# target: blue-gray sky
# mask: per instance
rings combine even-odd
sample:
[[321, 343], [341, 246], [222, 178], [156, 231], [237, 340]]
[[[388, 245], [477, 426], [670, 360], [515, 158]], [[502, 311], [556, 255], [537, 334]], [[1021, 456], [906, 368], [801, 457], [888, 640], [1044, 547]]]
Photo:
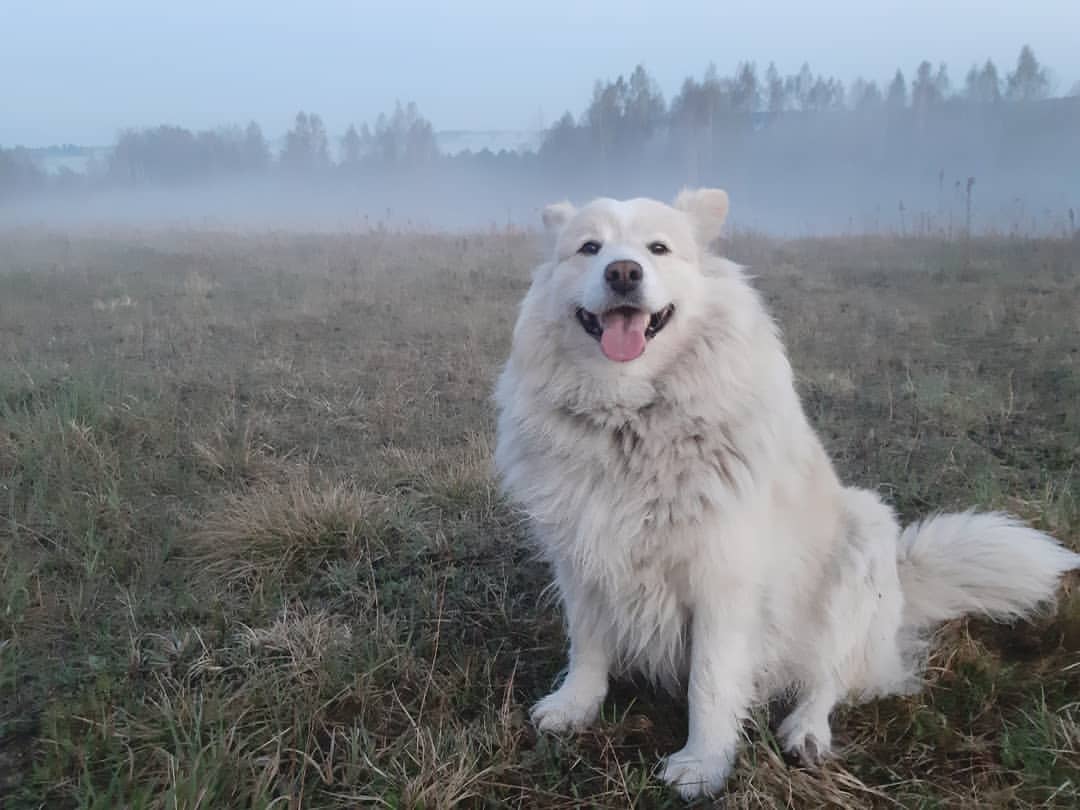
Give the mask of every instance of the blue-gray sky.
[[321, 113], [333, 134], [391, 108], [395, 99], [414, 100], [439, 129], [525, 129], [553, 119], [567, 108], [580, 112], [597, 77], [611, 77], [644, 62], [669, 98], [687, 74], [699, 75], [710, 61], [727, 73], [741, 60], [755, 60], [762, 70], [773, 59], [784, 74], [797, 71], [801, 63], [849, 81], [859, 74], [882, 81], [900, 66], [909, 77], [919, 60], [946, 61], [955, 84], [973, 62], [993, 58], [1003, 70], [1012, 67], [1021, 44], [1030, 43], [1063, 91], [1080, 79], [1080, 0], [801, 0], [751, 3], [714, 0], [546, 0], [542, 2], [460, 0], [371, 3], [346, 0], [189, 0], [167, 4], [150, 0], [0, 0], [0, 144], [109, 143], [121, 127], [171, 122], [197, 129], [256, 119], [271, 137], [285, 131], [298, 108]]

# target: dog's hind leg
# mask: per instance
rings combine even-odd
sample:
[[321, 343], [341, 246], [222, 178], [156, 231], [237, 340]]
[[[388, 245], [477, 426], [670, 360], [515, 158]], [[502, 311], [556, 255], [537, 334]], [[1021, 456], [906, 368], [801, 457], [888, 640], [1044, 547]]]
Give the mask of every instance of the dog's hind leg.
[[855, 693], [871, 694], [883, 691], [885, 683], [898, 677], [900, 670], [897, 642], [902, 603], [895, 561], [895, 539], [899, 529], [891, 510], [873, 493], [848, 488], [844, 491], [845, 531], [835, 549], [831, 567], [824, 581], [824, 593], [819, 606], [820, 635], [809, 635], [797, 649], [795, 660], [808, 663], [797, 679], [801, 686], [794, 709], [781, 725], [778, 733], [783, 748], [811, 764], [827, 757], [831, 747], [830, 713], [837, 703]]
[[801, 761], [807, 764], [817, 764], [831, 752], [831, 731], [829, 717], [840, 696], [835, 679], [822, 672], [818, 677], [801, 687], [795, 706], [779, 727], [778, 734], [783, 749], [798, 756]]

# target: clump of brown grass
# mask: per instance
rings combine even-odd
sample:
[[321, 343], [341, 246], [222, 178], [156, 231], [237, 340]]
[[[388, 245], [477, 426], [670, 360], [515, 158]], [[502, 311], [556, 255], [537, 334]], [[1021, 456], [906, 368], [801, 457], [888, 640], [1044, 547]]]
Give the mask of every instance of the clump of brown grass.
[[15, 441], [7, 431], [0, 430], [0, 476], [9, 476], [13, 474], [16, 468], [18, 459]]
[[164, 633], [141, 633], [130, 640], [129, 672], [153, 673], [160, 679], [171, 679], [193, 684], [211, 681], [224, 673], [242, 671], [251, 674], [246, 681], [250, 686], [261, 678], [265, 681], [276, 679], [308, 690], [317, 688], [325, 682], [331, 659], [336, 655], [346, 652], [352, 639], [352, 629], [345, 617], [322, 610], [310, 610], [299, 600], [282, 608], [277, 618], [268, 625], [249, 625], [237, 623], [220, 646], [214, 646], [197, 627], [173, 628]]
[[497, 782], [497, 768], [482, 764], [485, 756], [471, 729], [458, 727], [431, 729], [416, 725], [413, 734], [394, 746], [393, 750], [381, 751], [377, 761], [370, 757], [364, 757], [374, 781], [382, 782], [385, 795], [399, 795], [400, 801], [392, 806], [384, 799], [361, 790], [335, 792], [333, 797], [345, 806], [376, 805], [445, 810], [481, 800], [491, 789], [491, 782]]
[[348, 644], [353, 632], [344, 619], [321, 610], [309, 612], [300, 603], [283, 609], [277, 620], [267, 627], [254, 627], [242, 626], [235, 635], [233, 657], [245, 663], [247, 667], [262, 670], [268, 666], [275, 666], [288, 673], [290, 680], [311, 687], [325, 679], [326, 659], [330, 654]]
[[203, 472], [214, 477], [251, 482], [269, 473], [273, 466], [271, 454], [274, 450], [262, 437], [266, 427], [266, 419], [260, 414], [241, 414], [234, 399], [215, 422], [211, 431], [203, 436], [192, 440], [192, 449], [196, 460]]
[[152, 671], [153, 679], [133, 678], [147, 688], [124, 695], [93, 689], [83, 695], [85, 714], [51, 714], [43, 720], [48, 744], [42, 763], [43, 773], [52, 773], [53, 794], [78, 796], [91, 782], [85, 772], [70, 779], [54, 777], [70, 767], [69, 756], [91, 768], [108, 767], [105, 757], [121, 754], [129, 777], [161, 797], [145, 807], [189, 807], [272, 806], [288, 796], [291, 807], [303, 806], [300, 797], [317, 791], [326, 775], [316, 760], [324, 754], [320, 744], [333, 733], [326, 716], [335, 696], [348, 690], [348, 659], [351, 634], [345, 618], [298, 605], [284, 610], [269, 626], [241, 627], [221, 646], [214, 646], [195, 628], [133, 639], [132, 673]]
[[498, 493], [493, 471], [492, 448], [488, 437], [481, 434], [471, 434], [465, 437], [464, 443], [456, 446], [418, 449], [388, 448], [382, 454], [399, 487], [421, 492], [433, 504], [451, 512], [467, 509], [480, 512], [479, 517], [489, 517], [495, 511], [498, 500]]
[[[812, 768], [793, 767], [786, 762], [763, 722], [759, 719], [756, 723], [759, 739], [740, 754], [739, 762], [727, 790], [726, 807], [737, 808], [830, 807], [839, 808], [886, 806], [903, 806], [890, 796], [888, 791], [869, 785], [846, 767], [844, 757], [833, 758], [820, 766]], [[892, 785], [891, 789], [895, 792], [899, 785]]]
[[208, 573], [229, 583], [255, 586], [270, 579], [305, 580], [330, 559], [357, 560], [370, 553], [372, 544], [381, 545], [393, 525], [385, 500], [348, 483], [314, 484], [303, 478], [295, 477], [285, 483], [261, 483], [225, 496], [220, 506], [201, 519], [192, 535], [194, 555]]

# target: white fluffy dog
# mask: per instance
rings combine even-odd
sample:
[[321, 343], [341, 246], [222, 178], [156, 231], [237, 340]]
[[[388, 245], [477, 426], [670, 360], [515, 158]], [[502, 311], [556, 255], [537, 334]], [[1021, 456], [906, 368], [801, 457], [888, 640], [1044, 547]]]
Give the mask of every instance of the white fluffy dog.
[[534, 706], [532, 718], [541, 730], [566, 731], [591, 723], [607, 693], [609, 675], [638, 670], [665, 685], [687, 687], [690, 731], [684, 748], [667, 759], [662, 776], [687, 798], [721, 789], [735, 758], [742, 720], [753, 703], [782, 692], [795, 696], [794, 708], [778, 730], [784, 747], [812, 760], [830, 751], [830, 712], [840, 700], [862, 700], [917, 688], [928, 629], [943, 620], [973, 611], [998, 619], [1022, 618], [1054, 595], [1061, 574], [1080, 565], [1080, 556], [1002, 514], [946, 514], [902, 530], [891, 510], [872, 492], [843, 487], [804, 413], [777, 329], [738, 265], [707, 253], [727, 214], [727, 195], [717, 189], [682, 192], [672, 207], [650, 199], [594, 201], [577, 211], [568, 202], [547, 207], [544, 219], [555, 253], [536, 270], [515, 327], [511, 355], [495, 391], [499, 412], [496, 463], [507, 491], [524, 510], [556, 577], [570, 636], [569, 667], [561, 686]]

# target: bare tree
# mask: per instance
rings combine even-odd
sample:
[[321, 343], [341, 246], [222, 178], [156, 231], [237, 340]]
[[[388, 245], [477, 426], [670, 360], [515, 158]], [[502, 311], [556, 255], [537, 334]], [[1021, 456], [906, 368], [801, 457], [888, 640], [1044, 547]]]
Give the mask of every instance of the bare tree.
[[251, 121], [244, 130], [244, 150], [246, 167], [251, 171], [264, 171], [270, 162], [270, 150], [261, 128], [255, 121]]
[[552, 161], [557, 162], [576, 160], [584, 153], [584, 141], [583, 128], [577, 125], [571, 113], [568, 111], [545, 132], [539, 151], [540, 158], [546, 162]]
[[656, 83], [642, 65], [638, 65], [630, 76], [626, 97], [624, 114], [627, 126], [633, 138], [640, 142], [646, 141], [663, 125], [666, 112], [665, 100]]
[[944, 102], [949, 85], [946, 69], [943, 63], [935, 74], [930, 62], [924, 60], [918, 67], [911, 87], [911, 101], [912, 107], [918, 114], [924, 114], [931, 109], [940, 105]]
[[818, 76], [811, 87], [808, 100], [808, 109], [818, 112], [840, 109], [844, 106], [845, 93], [843, 83], [834, 78], [827, 78], [823, 76]]
[[884, 98], [876, 82], [864, 80], [860, 77], [853, 82], [848, 93], [848, 104], [853, 110], [864, 113], [878, 110], [884, 102]]
[[601, 159], [615, 153], [621, 135], [620, 131], [624, 116], [626, 104], [627, 87], [624, 78], [620, 75], [615, 82], [597, 81], [594, 86], [593, 98], [585, 113], [584, 119]]
[[351, 166], [355, 166], [360, 160], [362, 153], [363, 145], [359, 134], [355, 126], [350, 124], [341, 140], [340, 152], [342, 165]]
[[310, 145], [313, 168], [324, 168], [330, 165], [329, 142], [327, 132], [320, 116], [312, 113], [309, 117], [310, 137]]
[[[439, 154], [433, 126], [419, 111], [416, 104], [411, 102], [403, 106], [399, 100], [391, 116], [380, 114], [375, 125], [374, 132], [369, 137], [374, 158], [383, 165], [416, 166], [432, 162]], [[361, 143], [367, 140], [362, 132]]]
[[11, 197], [40, 189], [45, 186], [45, 174], [37, 165], [32, 158], [28, 150], [20, 147], [12, 149], [6, 149], [0, 148], [0, 199]]
[[964, 97], [970, 102], [978, 104], [994, 104], [1000, 102], [1002, 97], [1001, 82], [996, 66], [988, 59], [981, 69], [976, 66], [972, 66], [967, 75], [965, 82]]
[[893, 110], [901, 110], [907, 107], [908, 101], [908, 90], [906, 81], [902, 71], [898, 69], [895, 74], [889, 86], [886, 98], [887, 106]]
[[1049, 95], [1050, 83], [1048, 74], [1045, 68], [1040, 65], [1030, 46], [1024, 44], [1018, 57], [1016, 69], [1007, 76], [1006, 85], [1006, 97], [1012, 101], [1035, 101], [1044, 99]]
[[756, 112], [760, 108], [761, 100], [761, 90], [756, 70], [756, 65], [752, 62], [743, 62], [738, 65], [732, 84], [732, 106], [735, 111], [745, 114]]
[[766, 74], [765, 83], [766, 81], [767, 108], [770, 113], [777, 114], [782, 112], [788, 107], [788, 98], [787, 89], [774, 62], [770, 62]]
[[803, 63], [799, 73], [786, 79], [786, 86], [788, 95], [794, 102], [799, 110], [805, 111], [811, 109], [811, 101], [814, 79], [808, 63]]
[[937, 98], [940, 104], [949, 99], [951, 91], [951, 83], [946, 63], [941, 62], [936, 73], [933, 80]]
[[301, 111], [296, 116], [293, 128], [286, 135], [286, 140], [281, 156], [281, 164], [289, 170], [307, 172], [320, 170], [329, 166], [329, 146], [325, 127], [320, 116]]

